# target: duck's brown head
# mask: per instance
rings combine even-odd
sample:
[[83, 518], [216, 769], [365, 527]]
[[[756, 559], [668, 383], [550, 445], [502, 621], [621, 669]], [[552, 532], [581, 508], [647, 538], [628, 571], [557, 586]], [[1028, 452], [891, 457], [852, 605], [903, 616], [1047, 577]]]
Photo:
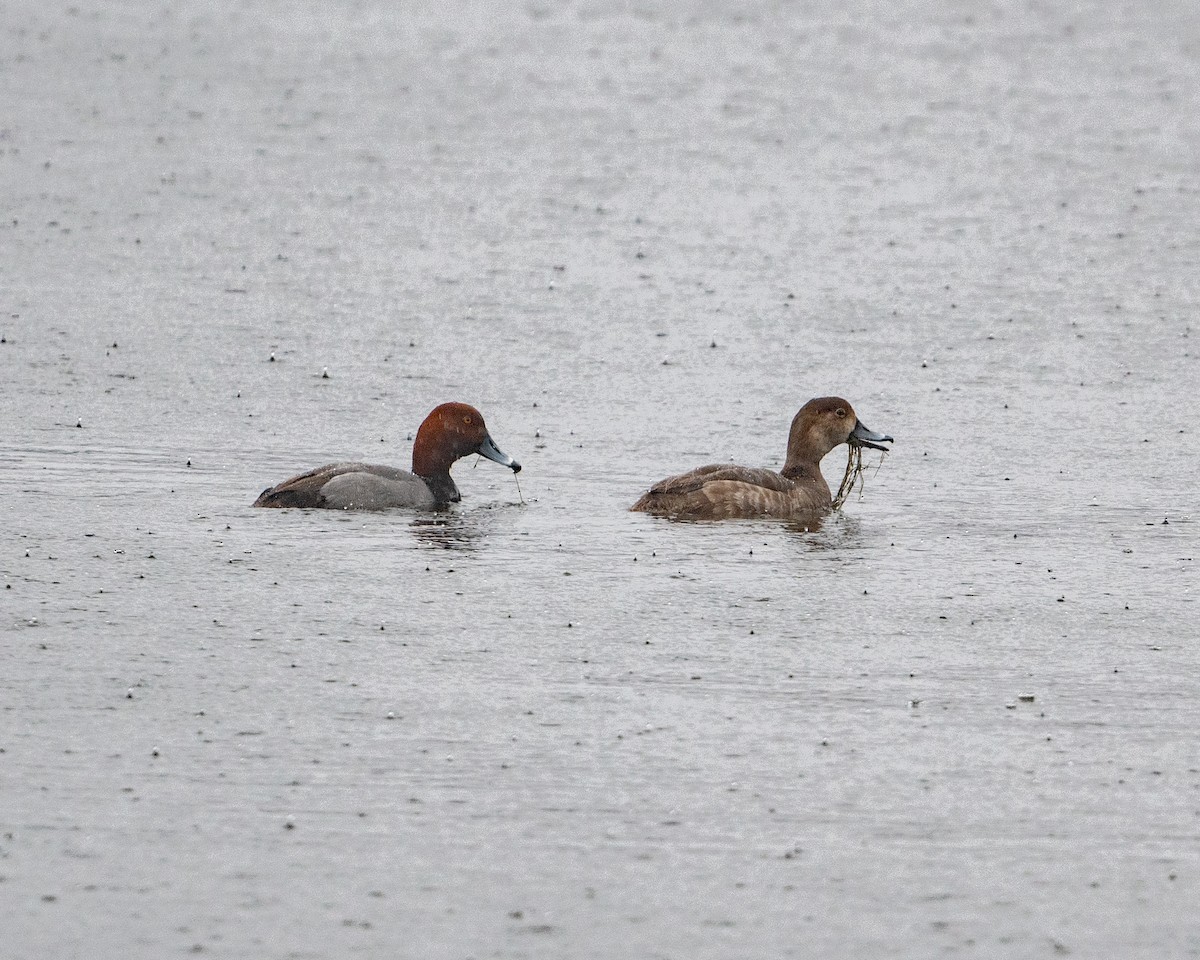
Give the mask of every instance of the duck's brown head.
[[893, 437], [874, 432], [861, 423], [850, 403], [839, 397], [821, 397], [812, 399], [799, 410], [792, 422], [788, 445], [787, 468], [815, 465], [835, 447], [843, 443], [886, 451], [890, 449], [881, 444], [893, 442]]

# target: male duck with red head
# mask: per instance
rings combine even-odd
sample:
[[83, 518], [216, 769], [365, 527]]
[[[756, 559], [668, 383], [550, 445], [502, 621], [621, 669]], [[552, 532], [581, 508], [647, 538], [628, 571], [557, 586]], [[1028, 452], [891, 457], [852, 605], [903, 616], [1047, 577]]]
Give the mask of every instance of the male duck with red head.
[[630, 509], [678, 519], [705, 520], [765, 517], [791, 519], [812, 517], [830, 511], [832, 504], [831, 491], [818, 466], [823, 457], [841, 443], [887, 451], [881, 444], [893, 441], [893, 437], [876, 433], [863, 425], [848, 402], [835, 396], [810, 399], [794, 417], [790, 431], [784, 468], [779, 472], [730, 464], [711, 464], [659, 481]]
[[474, 453], [519, 472], [522, 466], [497, 448], [479, 411], [468, 404], [453, 402], [439, 405], [426, 417], [417, 432], [412, 455], [412, 472], [393, 467], [355, 462], [342, 462], [325, 465], [296, 476], [263, 491], [252, 506], [259, 507], [300, 507], [351, 510], [380, 510], [393, 508], [438, 509], [462, 499], [449, 471], [454, 461]]

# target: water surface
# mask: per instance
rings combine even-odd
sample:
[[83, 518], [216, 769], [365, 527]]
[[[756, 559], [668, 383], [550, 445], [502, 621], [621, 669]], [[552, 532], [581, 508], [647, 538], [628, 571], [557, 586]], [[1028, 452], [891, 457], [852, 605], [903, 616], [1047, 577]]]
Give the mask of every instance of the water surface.
[[[1192, 956], [1200, 954], [1196, 600], [1197, 259], [1200, 32], [1191, 4], [850, 3], [632, 6], [608, 2], [468, 6], [451, 18], [440, 5], [224, 3], [189, 12], [131, 0], [94, 9], [11, 3], [0, 38], [6, 113], [0, 136], [8, 210], [0, 227], [0, 490], [5, 504], [0, 691], [0, 904], [11, 957], [437, 957]], [[858, 499], [813, 532], [772, 523], [675, 524], [626, 511], [661, 476], [717, 459], [780, 466], [790, 417], [810, 396], [838, 393], [897, 444]], [[465, 500], [442, 516], [250, 510], [258, 490], [303, 468], [346, 457], [407, 465], [413, 432], [429, 408], [449, 398], [475, 403], [522, 474], [464, 460], [454, 471]]]

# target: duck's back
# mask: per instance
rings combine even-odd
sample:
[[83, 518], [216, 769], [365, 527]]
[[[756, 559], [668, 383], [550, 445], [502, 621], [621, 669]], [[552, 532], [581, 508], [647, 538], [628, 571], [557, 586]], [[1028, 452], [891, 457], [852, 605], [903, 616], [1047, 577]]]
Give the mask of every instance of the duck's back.
[[257, 507], [284, 507], [379, 510], [397, 507], [431, 509], [437, 505], [437, 501], [425, 480], [407, 471], [393, 467], [355, 462], [341, 462], [322, 466], [298, 475], [263, 491], [253, 505]]
[[814, 513], [828, 507], [828, 502], [822, 503], [819, 489], [795, 481], [771, 470], [727, 464], [711, 464], [663, 480], [656, 484], [632, 506], [632, 510], [685, 519], [707, 520], [761, 517], [790, 518]]

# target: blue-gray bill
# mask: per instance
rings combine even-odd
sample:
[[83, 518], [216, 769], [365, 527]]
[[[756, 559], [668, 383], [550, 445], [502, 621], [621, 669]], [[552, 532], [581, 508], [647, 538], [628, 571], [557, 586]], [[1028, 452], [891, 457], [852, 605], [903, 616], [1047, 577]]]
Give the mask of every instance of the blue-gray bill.
[[866, 447], [888, 452], [890, 448], [880, 445], [885, 442], [894, 442], [891, 436], [877, 433], [869, 429], [859, 420], [856, 424], [848, 439], [848, 443], [853, 446]]
[[520, 473], [521, 465], [510, 456], [498, 449], [489, 434], [475, 451], [480, 455], [501, 465], [509, 467], [515, 473]]

